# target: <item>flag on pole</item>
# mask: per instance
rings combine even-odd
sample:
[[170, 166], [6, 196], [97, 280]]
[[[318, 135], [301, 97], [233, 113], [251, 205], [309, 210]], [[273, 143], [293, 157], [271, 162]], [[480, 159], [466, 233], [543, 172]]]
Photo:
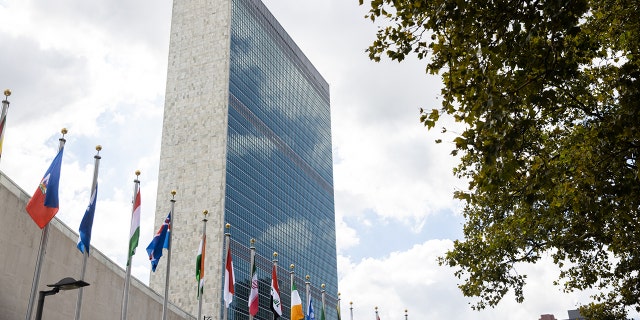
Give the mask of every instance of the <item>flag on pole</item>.
[[274, 315], [274, 320], [283, 315], [282, 314], [281, 303], [280, 299], [280, 295], [278, 286], [276, 265], [274, 263], [272, 271], [271, 294], [271, 309]]
[[203, 292], [204, 284], [205, 263], [206, 243], [206, 236], [207, 235], [203, 234], [199, 247], [196, 260], [196, 278], [198, 285], [198, 290], [197, 297], [199, 298]]
[[45, 227], [56, 214], [59, 208], [59, 204], [58, 191], [60, 174], [63, 151], [64, 148], [60, 148], [59, 152], [52, 162], [26, 207], [26, 210], [34, 221], [41, 229]]
[[325, 315], [325, 307], [323, 302], [321, 310], [321, 315], [320, 319], [322, 320], [326, 320]]
[[307, 309], [306, 320], [315, 320], [315, 316], [313, 306], [312, 296], [311, 298], [310, 294], [308, 298]]
[[149, 256], [149, 260], [151, 261], [152, 271], [155, 272], [156, 268], [161, 257], [163, 253], [163, 248], [168, 248], [169, 229], [169, 224], [171, 220], [171, 212], [170, 212], [164, 222], [160, 227], [151, 242], [146, 249]]
[[0, 115], [1, 119], [0, 120], [0, 158], [2, 153], [2, 148], [4, 135], [4, 131], [6, 120], [6, 114], [2, 113], [4, 114]]
[[128, 253], [127, 266], [131, 264], [132, 256], [134, 255], [139, 242], [140, 228], [141, 204], [141, 199], [140, 190], [138, 187], [136, 196], [135, 196], [133, 209], [130, 228], [130, 233], [129, 248]]
[[98, 186], [96, 181], [95, 186], [91, 194], [90, 202], [86, 210], [80, 225], [79, 230], [79, 237], [77, 247], [81, 252], [89, 254], [91, 236], [92, 228], [95, 212], [97, 194]]
[[303, 311], [302, 302], [294, 282], [292, 282], [291, 295], [291, 310], [290, 315], [291, 313], [290, 319], [293, 320], [304, 320], [304, 315]]
[[259, 309], [259, 301], [258, 282], [257, 271], [255, 261], [253, 261], [253, 265], [251, 267], [251, 289], [248, 302], [249, 306], [249, 312], [252, 316], [256, 315]]
[[376, 313], [376, 320], [380, 320], [380, 318], [377, 312]]
[[341, 320], [341, 318], [340, 305], [339, 300], [337, 306], [336, 304], [337, 318], [339, 320]]
[[233, 267], [233, 265], [230, 246], [227, 252], [225, 272], [224, 295], [225, 306], [227, 309], [233, 300], [235, 281], [235, 277]]

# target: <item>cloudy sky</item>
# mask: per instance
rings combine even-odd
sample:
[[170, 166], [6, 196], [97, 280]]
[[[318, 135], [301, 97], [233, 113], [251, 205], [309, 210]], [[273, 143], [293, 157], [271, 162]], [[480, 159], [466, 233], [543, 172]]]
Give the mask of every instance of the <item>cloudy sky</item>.
[[[391, 61], [371, 62], [364, 51], [375, 35], [375, 26], [363, 18], [367, 8], [358, 6], [358, 0], [264, 0], [267, 6], [328, 81], [331, 89], [334, 172], [339, 278], [343, 314], [349, 319], [349, 301], [353, 302], [353, 319], [374, 319], [374, 307], [378, 305], [381, 319], [404, 319], [404, 310], [408, 309], [409, 319], [538, 319], [541, 314], [553, 314], [559, 319], [567, 319], [567, 310], [586, 300], [584, 293], [565, 294], [551, 284], [558, 272], [547, 260], [535, 266], [523, 266], [519, 272], [528, 274], [530, 284], [525, 287], [526, 302], [517, 305], [510, 294], [497, 308], [478, 312], [470, 309], [473, 300], [461, 296], [453, 270], [437, 265], [436, 261], [462, 234], [461, 206], [452, 199], [452, 191], [466, 187], [450, 173], [457, 160], [448, 154], [454, 146], [436, 130], [428, 132], [418, 121], [418, 109], [439, 106], [440, 79], [425, 75], [425, 63], [411, 59], [399, 64]], [[171, 10], [170, 0], [94, 0], [0, 0], [0, 89], [9, 88], [13, 91], [6, 130], [0, 169], [26, 191], [31, 194], [57, 151], [60, 128], [68, 128], [61, 182], [61, 207], [58, 218], [76, 230], [89, 199], [96, 144], [101, 145], [100, 184], [92, 244], [124, 268], [131, 207], [134, 172], [140, 170], [142, 197], [141, 247], [145, 247], [152, 237]], [[134, 258], [134, 276], [148, 283], [149, 266], [147, 256], [140, 250]], [[446, 143], [435, 145], [436, 138], [443, 138]]]

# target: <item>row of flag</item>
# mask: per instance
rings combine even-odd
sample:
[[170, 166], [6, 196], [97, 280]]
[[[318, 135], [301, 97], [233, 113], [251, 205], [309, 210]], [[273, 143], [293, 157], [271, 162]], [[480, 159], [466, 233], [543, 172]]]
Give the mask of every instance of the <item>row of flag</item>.
[[[291, 289], [290, 320], [315, 320], [316, 318], [313, 306], [313, 298], [307, 291], [306, 314], [303, 310], [302, 300], [295, 284], [295, 281], [291, 281]], [[234, 289], [235, 282], [231, 251], [229, 246], [226, 256], [224, 284], [224, 294], [225, 308], [228, 309], [232, 301], [235, 294]], [[252, 256], [250, 268], [251, 280], [251, 289], [249, 293], [248, 301], [249, 313], [252, 319], [258, 313], [259, 307], [259, 300], [257, 268], [253, 256], [255, 254], [252, 247]], [[277, 276], [277, 267], [274, 262], [271, 275], [270, 300], [269, 306], [275, 320], [282, 316], [282, 306]], [[324, 295], [323, 297], [322, 306], [319, 320], [325, 320], [325, 314]], [[340, 307], [338, 303], [336, 310], [338, 320], [340, 320]], [[203, 262], [198, 258], [197, 263]], [[198, 272], [195, 277], [198, 279]]]
[[[64, 150], [64, 139], [61, 139], [61, 145], [56, 156], [47, 170], [26, 207], [26, 211], [40, 229], [44, 229], [57, 213], [59, 209], [59, 199], [58, 195], [61, 167]], [[95, 213], [98, 187], [97, 180], [98, 161], [100, 157], [96, 155], [96, 164], [90, 199], [79, 228], [79, 236], [77, 247], [82, 253], [88, 256], [90, 248], [91, 232]], [[163, 223], [155, 234], [152, 240], [146, 249], [150, 260], [152, 271], [155, 271], [164, 249], [170, 249], [171, 226], [171, 219], [172, 211], [170, 211]], [[136, 184], [131, 220], [127, 259], [127, 267], [130, 267], [133, 256], [139, 243], [140, 227], [141, 200], [139, 188]], [[290, 320], [316, 320], [312, 297], [308, 295], [306, 312], [303, 312], [302, 300], [294, 282], [292, 282], [291, 291], [291, 311]], [[224, 293], [225, 308], [228, 308], [233, 299], [235, 280], [231, 251], [228, 247], [225, 260]], [[196, 276], [198, 295], [200, 300], [204, 287], [204, 268], [206, 248], [206, 233], [203, 229], [203, 233], [196, 257]], [[277, 277], [277, 269], [275, 263], [272, 270], [270, 307], [275, 319], [282, 316], [282, 307]], [[251, 289], [248, 300], [249, 311], [252, 317], [256, 315], [259, 309], [257, 268], [253, 260], [251, 268]], [[325, 320], [325, 307], [323, 303], [319, 320]], [[339, 320], [340, 316], [339, 306], [336, 306]], [[99, 152], [101, 148], [96, 148]], [[136, 183], [140, 182], [136, 179]]]

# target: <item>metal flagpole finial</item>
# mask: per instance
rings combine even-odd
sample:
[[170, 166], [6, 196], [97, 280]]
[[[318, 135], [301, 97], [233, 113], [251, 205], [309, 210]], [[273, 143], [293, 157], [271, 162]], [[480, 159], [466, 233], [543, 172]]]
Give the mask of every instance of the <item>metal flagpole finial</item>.
[[323, 284], [325, 283], [321, 284], [321, 287], [324, 291], [325, 287], [325, 284]]
[[277, 262], [278, 253], [276, 252], [273, 253], [273, 259], [274, 257], [273, 261], [276, 262]]
[[208, 209], [207, 211], [206, 209], [202, 211], [202, 213], [204, 217], [202, 221], [206, 222], [207, 220], [208, 222], [207, 217], [208, 213], [209, 215]]
[[292, 271], [295, 269], [295, 265], [293, 264], [292, 265], [291, 263], [290, 268]]
[[135, 173], [136, 177], [137, 177], [141, 174], [140, 170], [136, 170]]
[[99, 152], [102, 150], [102, 146], [97, 144], [95, 148], [97, 152], [95, 156], [93, 157], [96, 159], [101, 159], [100, 154], [99, 156]]
[[170, 192], [172, 196], [171, 202], [172, 200], [172, 202], [176, 201], [174, 199], [177, 192], [175, 191], [177, 190], [171, 190], [171, 192]]
[[310, 280], [310, 276], [308, 275], [306, 275], [305, 278], [308, 282]]
[[64, 137], [68, 132], [67, 128], [62, 128], [61, 131], [62, 137], [64, 140]]
[[6, 99], [6, 98], [10, 96], [12, 92], [11, 91], [10, 89], [5, 89], [4, 92], [5, 98], [6, 96], [5, 101]]

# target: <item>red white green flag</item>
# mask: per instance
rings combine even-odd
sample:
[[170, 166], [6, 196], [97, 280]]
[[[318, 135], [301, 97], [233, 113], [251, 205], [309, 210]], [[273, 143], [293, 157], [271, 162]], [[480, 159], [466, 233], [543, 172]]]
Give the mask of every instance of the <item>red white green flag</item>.
[[131, 264], [132, 257], [135, 253], [135, 251], [139, 243], [140, 227], [141, 202], [140, 190], [138, 187], [134, 201], [130, 229], [130, 237], [128, 255], [127, 266]]
[[257, 270], [255, 264], [255, 260], [251, 268], [251, 289], [248, 304], [249, 308], [249, 312], [252, 316], [256, 315], [259, 309], [259, 300], [258, 283]]

